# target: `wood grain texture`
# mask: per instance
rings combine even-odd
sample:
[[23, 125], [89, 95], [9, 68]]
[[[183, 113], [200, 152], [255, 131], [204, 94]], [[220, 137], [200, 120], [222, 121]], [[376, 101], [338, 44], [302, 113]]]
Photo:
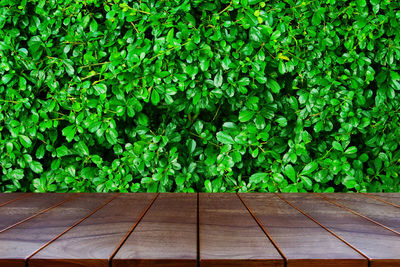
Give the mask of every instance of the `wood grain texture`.
[[368, 257], [371, 261], [371, 267], [386, 267], [389, 259], [400, 267], [400, 236], [365, 219], [327, 201], [315, 194], [305, 193], [291, 194], [279, 194], [285, 199], [312, 217], [321, 224]]
[[388, 202], [393, 205], [400, 208], [400, 193], [370, 193], [366, 195], [369, 196], [371, 196], [381, 200], [381, 201], [385, 201]]
[[68, 201], [44, 213], [39, 215], [0, 234], [0, 266], [5, 267], [14, 266], [12, 267], [25, 266], [25, 261], [35, 252], [56, 238], [60, 234], [67, 230], [81, 219], [88, 215], [94, 210], [115, 196], [115, 194], [80, 194], [79, 196]]
[[331, 267], [336, 266], [345, 267], [368, 266], [368, 261], [357, 252], [291, 206], [277, 196], [272, 194], [259, 193], [255, 194], [239, 194], [252, 212], [257, 218], [265, 229], [276, 243], [287, 259], [287, 267], [304, 267], [308, 266]]
[[43, 249], [29, 259], [29, 266], [36, 267], [44, 267], [61, 266], [65, 267], [82, 266], [105, 267], [109, 267], [109, 260], [123, 239], [136, 224], [156, 195], [140, 193], [138, 194], [121, 194], [101, 209]]
[[400, 234], [400, 208], [395, 207], [391, 205], [365, 195], [356, 193], [352, 194], [339, 193], [335, 194], [330, 193], [320, 194], [320, 195], [359, 214], [380, 224]]
[[4, 206], [0, 207], [0, 232], [17, 223], [21, 221], [37, 214], [74, 196], [73, 194], [30, 194], [28, 197], [22, 198], [16, 200]]
[[200, 266], [284, 266], [284, 261], [280, 254], [253, 218], [236, 194], [223, 193], [219, 194], [199, 194], [199, 218], [200, 240]]
[[29, 193], [0, 193], [0, 207], [8, 204], [16, 200], [27, 196], [31, 194]]
[[197, 266], [197, 194], [187, 194], [173, 193], [171, 194], [160, 194], [143, 218], [112, 260], [112, 266]]

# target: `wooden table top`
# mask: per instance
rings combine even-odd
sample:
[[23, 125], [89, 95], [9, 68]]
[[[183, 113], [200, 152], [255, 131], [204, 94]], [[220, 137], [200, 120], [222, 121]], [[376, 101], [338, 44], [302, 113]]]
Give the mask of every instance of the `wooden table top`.
[[42, 194], [24, 193], [4, 194], [0, 195], [0, 266], [33, 266], [37, 267], [58, 266], [216, 266], [230, 266], [347, 267], [367, 266], [376, 267], [389, 267], [400, 266], [400, 193], [348, 194], [341, 193], [329, 194], [306, 193], [290, 194], [257, 193], [241, 194], [192, 194], [170, 193], [152, 194], [138, 193], [132, 194], [74, 193]]

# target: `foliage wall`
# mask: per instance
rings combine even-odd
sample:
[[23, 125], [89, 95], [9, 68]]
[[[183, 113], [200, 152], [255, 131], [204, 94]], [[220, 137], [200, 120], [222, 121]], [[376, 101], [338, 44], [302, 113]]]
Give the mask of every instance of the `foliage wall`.
[[218, 192], [281, 191], [285, 192], [382, 191], [400, 191], [399, 168], [400, 116], [400, 2], [391, 0], [313, 0], [309, 1], [273, 0], [263, 2], [258, 0], [139, 0], [76, 1], [66, 0], [0, 0], [0, 191], [73, 191], [132, 192], [143, 191]]

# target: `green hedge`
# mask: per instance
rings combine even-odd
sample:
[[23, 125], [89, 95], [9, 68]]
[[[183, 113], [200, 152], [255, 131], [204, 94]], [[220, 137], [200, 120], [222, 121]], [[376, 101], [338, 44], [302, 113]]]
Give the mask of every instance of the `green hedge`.
[[392, 0], [313, 0], [309, 1], [277, 0], [266, 1], [252, 0], [140, 0], [75, 1], [69, 0], [2, 0], [0, 4], [0, 191], [94, 191], [151, 192], [177, 191], [184, 192], [281, 191], [285, 192], [380, 191], [400, 191], [399, 167], [400, 117], [400, 3]]

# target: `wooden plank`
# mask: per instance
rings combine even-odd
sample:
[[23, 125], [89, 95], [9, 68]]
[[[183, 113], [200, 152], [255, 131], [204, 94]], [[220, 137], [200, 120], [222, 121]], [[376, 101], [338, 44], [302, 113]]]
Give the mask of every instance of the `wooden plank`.
[[395, 207], [391, 205], [363, 194], [357, 193], [351, 194], [339, 193], [335, 194], [329, 193], [320, 194], [320, 195], [331, 201], [344, 207], [356, 213], [381, 225], [390, 229], [400, 235], [400, 208]]
[[112, 266], [156, 266], [160, 265], [165, 266], [197, 266], [197, 194], [188, 194], [174, 193], [172, 194], [160, 194], [153, 204], [112, 260]]
[[199, 214], [200, 246], [200, 266], [284, 266], [284, 261], [282, 257], [249, 212], [243, 204], [236, 194], [223, 193], [219, 194], [199, 194]]
[[288, 267], [304, 267], [308, 266], [331, 267], [336, 266], [345, 267], [368, 266], [367, 259], [304, 215], [277, 196], [263, 193], [258, 194], [239, 194], [246, 204], [266, 231], [276, 243], [286, 258]]
[[100, 207], [115, 196], [115, 194], [80, 194], [79, 196], [56, 207], [8, 230], [4, 232], [0, 233], [0, 266], [5, 267], [25, 267], [26, 260], [33, 254], [63, 233], [86, 216], [90, 215], [96, 208]]
[[[400, 236], [374, 223], [352, 213], [323, 199], [315, 194], [306, 193], [294, 194], [291, 193], [279, 195], [307, 214], [348, 243], [368, 257], [371, 261], [371, 267], [379, 267], [400, 266]], [[390, 260], [391, 265], [388, 264]]]
[[365, 195], [372, 197], [388, 203], [400, 208], [400, 193], [370, 193]]
[[30, 193], [0, 193], [0, 207], [1, 207], [10, 203], [18, 199], [26, 197], [30, 195]]
[[36, 215], [46, 211], [48, 209], [74, 196], [73, 194], [32, 194], [27, 197], [18, 199], [12, 202], [7, 205], [0, 207], [0, 233], [3, 231], [24, 220], [31, 218]]
[[124, 238], [135, 226], [157, 194], [137, 193], [139, 194], [121, 194], [101, 209], [43, 249], [29, 259], [29, 266], [38, 267], [67, 266], [83, 266], [108, 267], [110, 258], [117, 249]]

